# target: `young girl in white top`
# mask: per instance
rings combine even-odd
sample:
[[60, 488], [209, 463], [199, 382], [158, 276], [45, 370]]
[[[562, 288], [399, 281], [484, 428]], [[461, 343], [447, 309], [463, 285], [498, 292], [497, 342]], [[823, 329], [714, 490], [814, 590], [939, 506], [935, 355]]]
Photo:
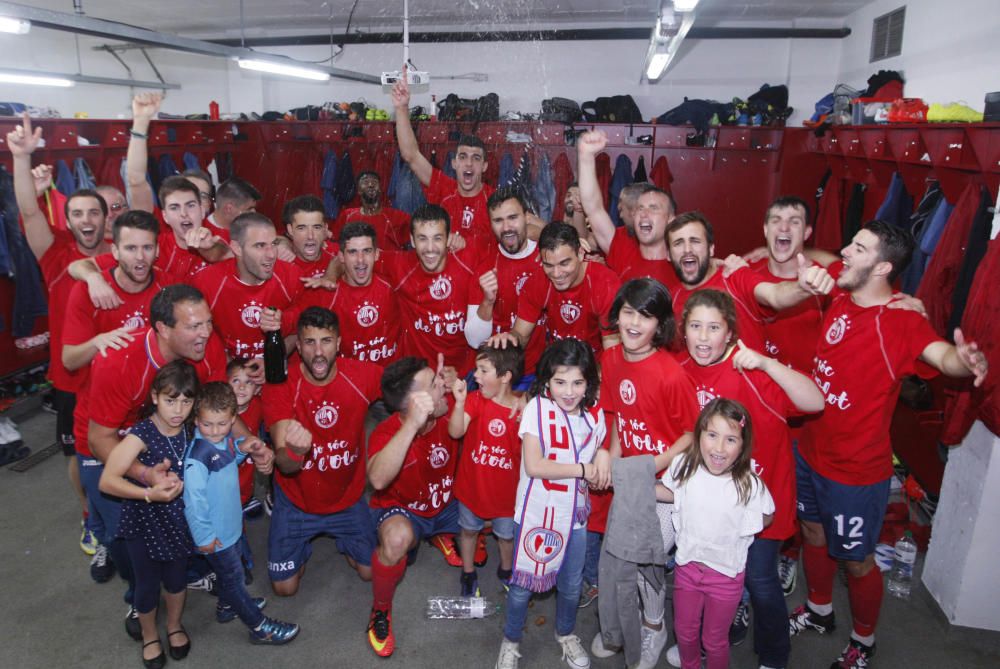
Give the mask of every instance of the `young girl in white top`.
[[519, 428], [522, 445], [521, 472], [514, 511], [515, 531], [513, 570], [508, 593], [504, 637], [495, 669], [516, 669], [520, 655], [519, 647], [531, 595], [557, 587], [555, 635], [562, 648], [563, 658], [570, 667], [584, 669], [590, 668], [590, 659], [574, 632], [586, 550], [586, 527], [589, 511], [588, 485], [606, 487], [610, 478], [609, 454], [602, 447], [606, 433], [603, 411], [597, 406], [599, 371], [590, 345], [572, 337], [552, 343], [541, 356]]
[[729, 656], [728, 630], [741, 597], [748, 549], [754, 538], [773, 518], [774, 503], [766, 487], [751, 469], [752, 428], [750, 414], [741, 403], [718, 397], [707, 404], [697, 419], [693, 446], [675, 458], [662, 478], [663, 487], [658, 486], [658, 498], [675, 504], [674, 522], [677, 545], [674, 590], [674, 621], [683, 669], [698, 669], [701, 665], [701, 649], [705, 649], [707, 669], [727, 669]]

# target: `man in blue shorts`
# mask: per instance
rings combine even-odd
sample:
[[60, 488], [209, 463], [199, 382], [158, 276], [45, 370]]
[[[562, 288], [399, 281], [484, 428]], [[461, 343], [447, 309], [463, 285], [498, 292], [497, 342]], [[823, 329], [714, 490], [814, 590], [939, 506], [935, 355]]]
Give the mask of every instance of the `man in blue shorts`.
[[375, 529], [363, 497], [365, 483], [364, 442], [364, 421], [368, 406], [379, 397], [382, 368], [374, 364], [337, 356], [341, 332], [336, 314], [322, 307], [309, 307], [302, 312], [297, 321], [299, 364], [290, 367], [286, 382], [264, 386], [264, 416], [275, 444], [274, 504], [268, 543], [268, 569], [273, 591], [281, 597], [297, 593], [305, 565], [311, 553], [311, 540], [318, 536], [331, 536], [364, 581], [371, 580], [370, 558], [375, 547]]
[[420, 540], [437, 534], [458, 532], [458, 505], [451, 495], [460, 443], [448, 435], [448, 422], [444, 417], [448, 409], [445, 399], [445, 383], [441, 373], [444, 358], [440, 358], [438, 374], [422, 358], [406, 357], [387, 366], [382, 379], [382, 397], [388, 407], [395, 413], [377, 427], [369, 438], [368, 478], [374, 489], [370, 502], [378, 533], [378, 546], [371, 559], [373, 603], [368, 632], [368, 641], [377, 655], [387, 657], [393, 653], [395, 643], [391, 628], [391, 606], [396, 587], [405, 574], [408, 554], [418, 546]]

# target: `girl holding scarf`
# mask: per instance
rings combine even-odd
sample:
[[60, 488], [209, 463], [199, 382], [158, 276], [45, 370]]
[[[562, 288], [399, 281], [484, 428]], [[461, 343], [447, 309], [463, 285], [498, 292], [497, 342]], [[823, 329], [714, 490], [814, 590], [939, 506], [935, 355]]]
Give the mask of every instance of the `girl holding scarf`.
[[497, 669], [516, 669], [520, 656], [519, 647], [531, 595], [557, 587], [555, 635], [563, 650], [563, 658], [570, 667], [584, 669], [590, 667], [590, 659], [574, 632], [586, 549], [586, 526], [589, 510], [588, 484], [596, 488], [607, 487], [610, 477], [608, 452], [602, 448], [607, 433], [602, 410], [597, 406], [599, 371], [591, 346], [579, 340], [568, 338], [553, 342], [540, 358], [519, 429], [522, 445], [521, 475], [516, 496], [514, 566], [508, 594], [504, 638], [496, 665]]

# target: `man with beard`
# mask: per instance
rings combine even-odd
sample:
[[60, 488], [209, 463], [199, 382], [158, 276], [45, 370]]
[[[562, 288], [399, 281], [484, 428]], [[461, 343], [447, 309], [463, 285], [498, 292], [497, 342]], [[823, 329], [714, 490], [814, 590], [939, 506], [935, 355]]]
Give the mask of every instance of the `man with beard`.
[[[56, 440], [67, 457], [67, 469], [72, 488], [80, 501], [84, 524], [79, 546], [87, 553], [93, 555], [97, 548], [92, 532], [86, 524], [87, 503], [79, 478], [79, 468], [75, 456], [73, 416], [81, 376], [67, 370], [62, 363], [62, 345], [64, 333], [64, 313], [74, 283], [66, 269], [75, 260], [93, 257], [109, 250], [104, 238], [108, 205], [97, 192], [90, 190], [75, 191], [65, 202], [66, 230], [60, 230], [49, 222], [38, 205], [36, 186], [32, 172], [31, 157], [41, 141], [42, 128], [33, 129], [30, 117], [25, 113], [23, 123], [7, 134], [7, 146], [12, 155], [15, 198], [21, 214], [26, 241], [37, 260], [47, 287], [49, 299], [50, 361], [48, 375], [53, 384], [53, 398], [56, 411]], [[50, 170], [40, 169], [43, 188], [48, 186]]]
[[601, 250], [605, 253], [608, 267], [615, 271], [623, 282], [633, 278], [647, 277], [657, 279], [673, 293], [678, 285], [678, 277], [671, 269], [665, 234], [667, 226], [675, 217], [675, 208], [671, 195], [651, 184], [632, 185], [627, 196], [622, 193], [619, 210], [628, 214], [629, 224], [617, 229], [604, 206], [596, 172], [596, 157], [606, 146], [607, 138], [603, 131], [592, 131], [583, 134], [577, 141], [579, 165], [580, 198], [592, 232]]
[[510, 331], [494, 335], [490, 339], [490, 345], [504, 347], [510, 341], [526, 347], [538, 325], [544, 325], [547, 340], [574, 337], [590, 344], [599, 360], [602, 350], [618, 343], [618, 335], [606, 330], [607, 317], [620, 283], [617, 276], [605, 266], [583, 260], [583, 252], [577, 232], [573, 226], [560, 222], [553, 222], [544, 228], [538, 242], [542, 273], [531, 276], [526, 282], [517, 305], [516, 319]]
[[383, 400], [394, 414], [377, 426], [370, 437], [368, 447], [368, 479], [374, 489], [370, 501], [378, 538], [378, 546], [371, 558], [373, 600], [367, 635], [368, 640], [377, 656], [389, 657], [396, 646], [391, 624], [394, 593], [407, 568], [407, 558], [417, 547], [421, 539], [444, 533], [458, 533], [458, 505], [451, 495], [460, 441], [449, 437], [447, 420], [443, 419], [448, 410], [440, 361], [437, 374], [423, 358], [406, 357], [386, 367], [381, 383]]
[[380, 177], [373, 171], [362, 171], [357, 178], [357, 189], [361, 202], [361, 207], [342, 210], [332, 228], [334, 237], [339, 237], [341, 231], [346, 224], [359, 221], [369, 224], [376, 231], [378, 247], [384, 250], [393, 251], [403, 250], [409, 241], [409, 216], [401, 210], [383, 206]]
[[[150, 327], [137, 331], [133, 340], [120, 349], [106, 349], [107, 356], [95, 356], [90, 370], [89, 421], [87, 425], [86, 442], [94, 457], [103, 462], [120, 440], [122, 434], [137, 421], [139, 411], [147, 400], [156, 370], [171, 361], [182, 358], [194, 365], [200, 381], [225, 380], [226, 358], [220, 342], [212, 333], [212, 317], [202, 294], [188, 285], [176, 284], [163, 289], [153, 297], [149, 309]], [[147, 467], [136, 461], [127, 472], [129, 478], [151, 486], [170, 476], [168, 463]], [[142, 639], [136, 611], [130, 606], [126, 619], [126, 631], [136, 640]], [[128, 563], [122, 540], [116, 539], [108, 548], [119, 568]], [[253, 452], [261, 456], [261, 467], [269, 466], [269, 452], [258, 440], [252, 440]], [[252, 438], [240, 420], [233, 429], [235, 434]], [[113, 519], [114, 524], [105, 529], [112, 538], [117, 531], [117, 520]]]
[[[526, 215], [527, 208], [518, 189], [506, 187], [493, 192], [487, 203], [491, 227], [496, 243], [491, 245], [477, 267], [478, 282], [471, 284], [466, 327], [466, 340], [473, 349], [477, 349], [490, 336], [511, 329], [515, 324], [520, 296], [530, 277], [542, 273], [536, 242], [528, 238]], [[525, 352], [524, 368], [527, 372], [517, 385], [517, 389], [527, 389], [534, 377], [534, 370], [545, 344], [544, 330], [540, 328], [530, 334]]]
[[192, 284], [205, 295], [216, 326], [222, 336], [227, 354], [232, 358], [263, 358], [265, 333], [281, 329], [281, 310], [286, 309], [301, 292], [302, 286], [297, 267], [277, 259], [277, 234], [273, 223], [264, 215], [254, 212], [240, 214], [233, 222], [230, 229], [231, 238], [230, 247], [236, 257], [206, 267], [194, 276]]
[[326, 272], [330, 262], [336, 255], [336, 251], [327, 241], [331, 234], [325, 220], [325, 211], [322, 200], [312, 195], [301, 195], [288, 201], [283, 208], [282, 217], [286, 229], [285, 234], [290, 241], [294, 255], [292, 262], [299, 270], [301, 276], [305, 278], [323, 276]]
[[796, 458], [798, 508], [804, 538], [803, 559], [809, 597], [790, 617], [790, 631], [793, 636], [807, 630], [827, 632], [835, 628], [831, 594], [839, 560], [846, 562], [853, 629], [848, 645], [831, 667], [846, 669], [869, 667], [875, 651], [874, 633], [883, 595], [883, 577], [875, 566], [874, 551], [879, 536], [893, 471], [889, 427], [903, 377], [916, 373], [918, 360], [930, 365], [949, 377], [974, 377], [974, 385], [982, 385], [988, 370], [986, 358], [974, 343], [965, 341], [960, 329], [954, 331], [954, 346], [938, 337], [925, 318], [914, 311], [886, 308], [894, 299], [892, 283], [909, 261], [915, 244], [910, 233], [881, 221], [870, 221], [841, 252], [844, 266], [836, 285], [846, 293], [834, 298], [824, 317], [813, 376], [826, 397], [826, 411], [807, 422]]
[[720, 264], [712, 262], [714, 251], [714, 233], [711, 225], [701, 212], [693, 211], [679, 215], [670, 222], [666, 230], [669, 256], [680, 285], [672, 291], [672, 304], [674, 313], [680, 313], [688, 297], [697, 289], [712, 288], [731, 294], [737, 307], [737, 329], [746, 346], [755, 350], [766, 350], [762, 323], [776, 311], [794, 306], [812, 295], [826, 295], [833, 289], [834, 281], [823, 267], [813, 265], [800, 253], [795, 256], [797, 279], [770, 283], [747, 268], [741, 268], [726, 277]]
[[119, 216], [113, 227], [112, 254], [97, 257], [98, 266], [113, 265], [104, 271], [105, 280], [113, 287], [121, 303], [119, 307], [109, 310], [94, 308], [85, 283], [76, 283], [69, 296], [64, 314], [64, 332], [61, 356], [66, 369], [77, 373], [80, 379], [74, 415], [74, 437], [80, 479], [88, 499], [90, 528], [100, 543], [91, 564], [91, 577], [98, 583], [110, 581], [116, 566], [124, 578], [131, 582], [131, 571], [127, 553], [115, 539], [121, 507], [120, 499], [100, 493], [99, 484], [104, 462], [92, 453], [88, 445], [91, 387], [90, 364], [98, 355], [106, 356], [110, 350], [121, 350], [134, 340], [136, 334], [148, 326], [150, 301], [164, 287], [174, 282], [153, 271], [159, 225], [152, 213], [136, 211]]
[[322, 307], [336, 313], [339, 323], [340, 354], [347, 358], [375, 363], [383, 367], [394, 361], [398, 355], [401, 326], [398, 304], [395, 293], [387, 281], [373, 272], [381, 254], [376, 244], [377, 234], [368, 223], [357, 221], [345, 225], [340, 233], [337, 258], [343, 273], [333, 290], [305, 290], [285, 317], [286, 331], [298, 319], [298, 312], [312, 306]]
[[109, 185], [99, 185], [95, 189], [105, 201], [108, 207], [108, 213], [106, 221], [105, 234], [105, 241], [112, 242], [111, 234], [115, 220], [121, 215], [128, 212], [130, 208], [124, 194], [116, 187]]
[[375, 529], [365, 500], [364, 421], [369, 405], [380, 396], [381, 367], [369, 363], [337, 356], [340, 336], [337, 316], [326, 308], [308, 307], [297, 320], [297, 348], [301, 361], [290, 369], [285, 383], [264, 386], [264, 415], [275, 445], [274, 502], [268, 544], [268, 568], [273, 591], [282, 597], [296, 594], [311, 551], [311, 541], [319, 535], [333, 536], [339, 549], [365, 582], [371, 579], [371, 557], [375, 547]]

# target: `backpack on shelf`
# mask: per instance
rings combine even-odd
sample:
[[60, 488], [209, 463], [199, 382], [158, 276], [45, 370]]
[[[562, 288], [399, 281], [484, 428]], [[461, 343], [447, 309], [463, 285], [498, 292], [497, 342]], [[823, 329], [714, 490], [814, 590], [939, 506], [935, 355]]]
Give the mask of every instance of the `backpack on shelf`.
[[592, 101], [584, 102], [581, 106], [584, 120], [591, 122], [622, 123], [642, 123], [643, 119], [637, 105], [631, 95], [618, 95], [609, 97], [599, 97]]
[[576, 101], [570, 99], [557, 97], [542, 100], [541, 112], [538, 120], [545, 121], [559, 122], [567, 124], [572, 124], [581, 120], [583, 116], [580, 106]]

